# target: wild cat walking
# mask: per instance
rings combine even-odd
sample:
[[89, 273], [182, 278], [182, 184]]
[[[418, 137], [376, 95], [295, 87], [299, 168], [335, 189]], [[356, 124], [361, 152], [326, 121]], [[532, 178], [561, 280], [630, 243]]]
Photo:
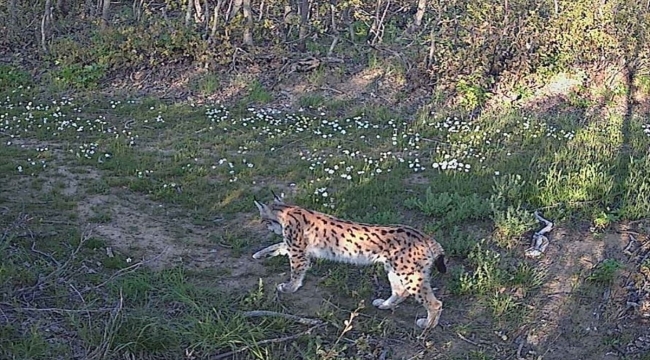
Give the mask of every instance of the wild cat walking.
[[283, 241], [254, 253], [253, 258], [258, 259], [268, 256], [289, 255], [291, 274], [289, 282], [279, 284], [277, 288], [279, 292], [293, 293], [301, 287], [312, 258], [318, 258], [363, 265], [382, 263], [388, 275], [392, 293], [388, 299], [376, 299], [371, 303], [379, 309], [392, 309], [412, 294], [427, 309], [427, 318], [417, 319], [416, 324], [422, 328], [435, 327], [438, 323], [443, 304], [434, 296], [429, 280], [431, 268], [434, 264], [439, 272], [446, 273], [446, 268], [443, 249], [439, 243], [416, 229], [401, 225], [381, 226], [358, 223], [344, 220], [322, 213], [287, 204], [273, 193], [274, 201], [268, 205], [253, 200], [260, 213], [262, 223], [266, 225], [270, 231], [283, 236]]

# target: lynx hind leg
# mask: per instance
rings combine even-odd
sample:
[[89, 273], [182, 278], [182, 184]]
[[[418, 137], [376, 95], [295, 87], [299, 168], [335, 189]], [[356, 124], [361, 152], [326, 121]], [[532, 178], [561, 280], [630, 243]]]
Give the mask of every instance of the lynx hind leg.
[[427, 311], [427, 318], [421, 318], [416, 321], [417, 326], [424, 329], [437, 326], [442, 310], [442, 302], [436, 298], [431, 287], [428, 274], [421, 272], [418, 272], [402, 277], [402, 282], [408, 284], [406, 288], [407, 292], [415, 297], [418, 302], [424, 306]]
[[277, 286], [278, 291], [286, 293], [292, 293], [298, 290], [302, 286], [304, 278], [308, 269], [310, 268], [311, 263], [310, 259], [304, 251], [292, 249], [289, 253], [289, 257], [291, 269], [291, 274], [290, 281], [286, 283], [282, 283]]
[[380, 309], [391, 309], [393, 308], [405, 300], [409, 295], [405, 287], [399, 277], [390, 266], [385, 266], [385, 267], [391, 287], [391, 295], [387, 300], [381, 299], [377, 299], [373, 300], [372, 304], [376, 307]]
[[253, 257], [255, 259], [260, 259], [267, 256], [272, 257], [283, 255], [287, 255], [288, 251], [287, 246], [285, 242], [281, 242], [270, 246], [259, 251], [254, 254]]

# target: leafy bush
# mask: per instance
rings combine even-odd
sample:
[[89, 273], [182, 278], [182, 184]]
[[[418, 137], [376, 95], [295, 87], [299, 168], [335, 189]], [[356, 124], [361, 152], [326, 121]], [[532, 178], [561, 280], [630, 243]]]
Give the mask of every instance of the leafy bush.
[[530, 229], [536, 222], [533, 215], [528, 211], [523, 210], [522, 207], [509, 205], [505, 210], [494, 208], [492, 218], [494, 222], [495, 230], [494, 236], [493, 238], [497, 245], [506, 249], [510, 249], [516, 246], [518, 237]]
[[474, 268], [473, 272], [465, 272], [463, 269], [452, 277], [453, 280], [451, 286], [453, 292], [459, 295], [478, 294], [488, 294], [493, 292], [503, 285], [505, 275], [500, 265], [501, 261], [500, 254], [485, 247], [485, 241], [478, 242], [469, 254], [468, 258], [471, 264]]
[[405, 207], [412, 209], [417, 209], [429, 216], [433, 216], [439, 219], [440, 226], [446, 226], [450, 224], [457, 223], [467, 220], [478, 220], [483, 219], [489, 216], [491, 211], [491, 207], [489, 202], [475, 194], [467, 195], [460, 195], [456, 193], [443, 192], [441, 193], [434, 193], [430, 187], [426, 191], [424, 201], [414, 197], [405, 200]]

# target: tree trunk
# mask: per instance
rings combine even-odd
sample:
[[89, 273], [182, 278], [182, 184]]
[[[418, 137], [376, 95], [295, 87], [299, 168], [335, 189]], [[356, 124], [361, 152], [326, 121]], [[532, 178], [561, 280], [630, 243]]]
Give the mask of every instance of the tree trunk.
[[210, 37], [210, 39], [214, 39], [216, 35], [218, 23], [219, 15], [224, 0], [218, 0], [218, 1], [214, 9], [214, 14], [211, 32]]
[[252, 46], [253, 44], [252, 32], [253, 22], [250, 0], [243, 0], [243, 8], [244, 20], [245, 22], [243, 39], [245, 45]]
[[186, 6], [185, 21], [185, 25], [186, 27], [189, 26], [192, 16], [193, 10], [194, 0], [187, 0]]
[[411, 30], [413, 31], [419, 28], [421, 25], [423, 18], [424, 15], [426, 11], [427, 4], [427, 0], [418, 0], [418, 6], [417, 11], [414, 18], [414, 22]]
[[286, 42], [289, 37], [292, 25], [290, 20], [290, 16], [292, 12], [291, 2], [287, 2], [284, 7], [283, 28], [284, 41]]
[[195, 11], [194, 15], [195, 21], [196, 23], [200, 23], [203, 22], [204, 17], [203, 10], [201, 5], [200, 0], [194, 0], [194, 7]]
[[265, 1], [263, 0], [261, 0], [259, 10], [258, 23], [261, 23], [263, 18], [264, 13], [264, 9]]
[[336, 22], [336, 10], [337, 0], [330, 0], [330, 13], [331, 17], [330, 22], [331, 20], [330, 28], [330, 32], [333, 34], [337, 34], [338, 30]]
[[104, 29], [108, 27], [109, 26], [110, 14], [110, 1], [112, 0], [103, 0], [102, 7], [102, 12], [101, 25]]
[[17, 21], [17, 0], [10, 0], [9, 3], [9, 16], [10, 16], [9, 20], [10, 28], [9, 30], [13, 32], [16, 27]]
[[243, 0], [235, 0], [232, 2], [232, 6], [229, 13], [227, 20], [228, 21], [232, 20], [235, 16], [240, 10], [242, 6], [243, 2]]
[[42, 17], [41, 26], [41, 44], [43, 52], [46, 53], [48, 52], [47, 43], [47, 39], [49, 36], [49, 30], [51, 26], [52, 18], [52, 5], [51, 0], [46, 0], [45, 5], [44, 13]]
[[209, 38], [210, 30], [210, 16], [208, 0], [204, 0], [204, 18], [203, 16], [204, 22], [204, 37], [205, 39]]
[[307, 21], [309, 13], [309, 9], [310, 5], [309, 0], [300, 0], [300, 20], [299, 33], [298, 50], [302, 52], [306, 52]]
[[353, 19], [352, 8], [353, 7], [348, 7], [344, 10], [343, 15], [343, 22], [348, 24], [348, 31], [350, 39], [350, 41], [355, 42], [356, 38]]
[[134, 0], [133, 5], [133, 12], [136, 22], [140, 22], [142, 20], [142, 16], [143, 14], [142, 9], [144, 4], [144, 0]]

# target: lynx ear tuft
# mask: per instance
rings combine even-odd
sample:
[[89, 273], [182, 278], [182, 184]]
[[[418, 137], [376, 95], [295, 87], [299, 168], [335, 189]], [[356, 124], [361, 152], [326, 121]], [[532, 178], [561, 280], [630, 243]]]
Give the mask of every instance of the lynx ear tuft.
[[274, 202], [277, 204], [284, 204], [284, 202], [282, 198], [284, 196], [283, 192], [281, 195], [282, 197], [278, 197], [272, 189], [271, 192], [274, 198]]

